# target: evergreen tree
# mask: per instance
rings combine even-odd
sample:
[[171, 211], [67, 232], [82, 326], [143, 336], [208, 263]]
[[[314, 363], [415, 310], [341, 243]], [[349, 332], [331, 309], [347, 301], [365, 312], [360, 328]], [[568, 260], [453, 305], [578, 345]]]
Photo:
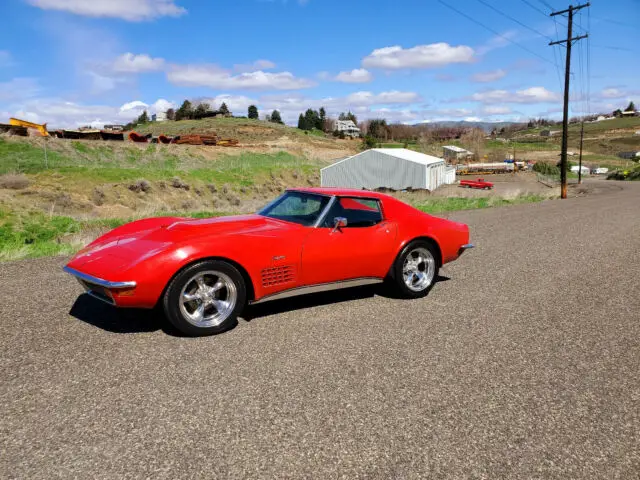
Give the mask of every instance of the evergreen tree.
[[183, 120], [192, 118], [193, 115], [193, 111], [191, 102], [185, 99], [180, 108], [176, 111], [175, 120]]
[[304, 115], [301, 113], [299, 116], [298, 125], [298, 129], [305, 130], [306, 130], [306, 123]]
[[149, 122], [149, 118], [146, 110], [143, 111], [143, 112], [138, 118], [136, 122], [138, 124], [147, 123]]
[[631, 100], [628, 106], [625, 110], [625, 112], [635, 112], [636, 110], [633, 100], [632, 102]]
[[219, 111], [224, 115], [230, 114], [230, 112], [225, 102], [224, 104], [224, 101], [220, 107]]
[[248, 108], [248, 118], [251, 119], [259, 119], [259, 113], [257, 107], [254, 105], [250, 105]]
[[305, 116], [305, 130], [311, 130], [317, 127], [319, 119], [319, 115], [318, 112], [310, 108], [305, 112], [304, 118]]
[[176, 113], [175, 109], [171, 108], [169, 108], [165, 113], [167, 120], [173, 121], [174, 119], [175, 121]]
[[208, 112], [209, 113], [211, 111], [210, 106], [208, 103], [201, 103], [199, 104], [198, 104], [193, 113], [193, 118], [198, 119], [204, 118]]
[[326, 116], [326, 111], [324, 107], [321, 107], [319, 111], [319, 118], [320, 120], [319, 125], [319, 129], [324, 131], [327, 117]]
[[273, 123], [283, 124], [284, 123], [281, 118], [280, 112], [278, 110], [274, 110], [271, 115], [269, 121]]

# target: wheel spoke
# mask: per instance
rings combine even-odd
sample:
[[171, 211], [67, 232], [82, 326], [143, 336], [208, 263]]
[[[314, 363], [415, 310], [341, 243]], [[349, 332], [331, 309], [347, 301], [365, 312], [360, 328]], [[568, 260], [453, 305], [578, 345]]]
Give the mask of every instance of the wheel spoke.
[[211, 303], [218, 312], [222, 312], [229, 308], [229, 302], [221, 300], [214, 299]]
[[199, 299], [199, 297], [197, 295], [188, 293], [185, 292], [182, 297], [183, 299], [183, 303], [186, 303], [194, 301]]
[[199, 290], [205, 290], [207, 287], [202, 276], [200, 276], [196, 278], [196, 282]]
[[200, 303], [195, 311], [190, 315], [193, 320], [198, 322], [202, 321], [204, 316], [205, 306], [203, 303]]
[[224, 288], [225, 284], [222, 280], [219, 279], [214, 285], [212, 288], [212, 292], [216, 292]]

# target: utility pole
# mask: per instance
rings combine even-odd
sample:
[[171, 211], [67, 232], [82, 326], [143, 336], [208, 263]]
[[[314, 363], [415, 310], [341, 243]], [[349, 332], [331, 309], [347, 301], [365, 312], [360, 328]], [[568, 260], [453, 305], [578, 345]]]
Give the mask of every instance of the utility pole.
[[564, 97], [563, 122], [562, 150], [561, 155], [561, 199], [567, 199], [567, 159], [568, 137], [568, 119], [569, 99], [571, 50], [573, 42], [589, 37], [588, 34], [576, 37], [572, 37], [573, 13], [583, 8], [590, 6], [590, 2], [582, 5], [574, 6], [570, 5], [568, 9], [551, 13], [551, 17], [568, 13], [568, 30], [567, 39], [548, 43], [551, 46], [566, 43], [566, 61], [565, 74]]
[[582, 156], [583, 148], [584, 126], [584, 118], [581, 124], [580, 148], [579, 155], [579, 164], [578, 183], [581, 184], [582, 182]]

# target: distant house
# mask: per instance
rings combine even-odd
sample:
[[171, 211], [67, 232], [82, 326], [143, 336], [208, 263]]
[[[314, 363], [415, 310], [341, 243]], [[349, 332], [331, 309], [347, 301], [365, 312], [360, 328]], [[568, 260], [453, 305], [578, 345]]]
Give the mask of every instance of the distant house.
[[119, 132], [124, 131], [124, 127], [123, 125], [115, 124], [105, 124], [103, 127], [104, 130], [107, 130], [115, 132]]
[[632, 110], [628, 110], [630, 111], [624, 111], [622, 112], [622, 116], [625, 117], [638, 116], [640, 113], [640, 112]]
[[151, 119], [152, 122], [163, 122], [167, 120], [167, 117], [165, 112], [158, 112], [154, 114], [152, 114]]
[[335, 120], [335, 131], [342, 133], [346, 136], [354, 137], [359, 137], [362, 133], [355, 123], [351, 120]]
[[541, 136], [551, 137], [556, 136], [561, 134], [563, 132], [560, 130], [553, 130], [545, 129], [547, 130], [542, 130], [540, 133]]
[[465, 160], [473, 156], [473, 152], [471, 152], [463, 148], [456, 146], [448, 145], [450, 146], [443, 146], [443, 157], [447, 163], [456, 163], [461, 160]]

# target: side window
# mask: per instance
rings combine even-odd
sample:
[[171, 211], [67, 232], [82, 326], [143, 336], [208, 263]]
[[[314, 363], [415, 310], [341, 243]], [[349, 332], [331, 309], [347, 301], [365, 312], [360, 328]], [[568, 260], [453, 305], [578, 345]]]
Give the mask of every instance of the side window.
[[325, 220], [323, 226], [331, 229], [334, 225], [334, 219], [337, 217], [343, 217], [347, 219], [347, 228], [360, 228], [374, 226], [382, 221], [382, 215], [379, 201], [375, 199], [353, 198], [343, 197], [334, 203]]

